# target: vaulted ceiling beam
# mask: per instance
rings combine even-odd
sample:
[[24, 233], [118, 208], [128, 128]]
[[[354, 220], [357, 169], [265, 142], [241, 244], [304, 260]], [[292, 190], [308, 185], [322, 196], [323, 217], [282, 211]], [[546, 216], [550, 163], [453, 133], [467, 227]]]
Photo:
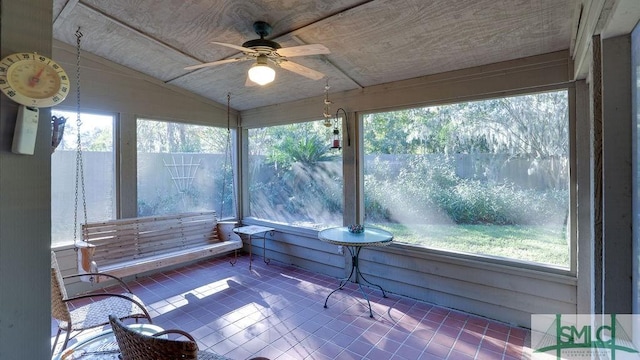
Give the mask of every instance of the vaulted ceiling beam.
[[126, 29], [145, 39], [146, 39], [166, 49], [180, 54], [195, 61], [202, 62], [204, 60], [196, 58], [192, 55], [185, 52], [179, 49], [133, 27], [94, 7], [81, 1], [77, 4], [107, 19], [113, 23]]

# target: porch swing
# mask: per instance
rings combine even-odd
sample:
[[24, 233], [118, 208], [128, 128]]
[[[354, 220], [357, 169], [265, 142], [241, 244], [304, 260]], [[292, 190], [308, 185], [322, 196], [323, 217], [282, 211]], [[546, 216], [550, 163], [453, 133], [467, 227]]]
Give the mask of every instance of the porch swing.
[[[108, 325], [108, 315], [112, 314], [119, 319], [133, 318], [137, 323], [139, 319], [146, 319], [147, 322], [152, 323], [152, 319], [144, 304], [120, 278], [106, 274], [99, 274], [88, 264], [78, 264], [85, 272], [63, 276], [58, 265], [56, 253], [52, 250], [51, 255], [51, 314], [58, 324], [57, 334], [52, 345], [52, 356], [56, 350], [61, 352], [65, 350], [71, 339], [84, 331], [101, 327]], [[85, 294], [70, 296], [66, 292], [65, 279], [79, 278], [89, 282], [99, 276], [110, 278], [118, 283], [123, 292], [102, 292], [98, 294]], [[76, 162], [76, 189], [74, 219], [74, 225], [77, 225], [78, 193], [78, 186], [82, 184], [82, 191], [85, 219], [86, 223], [86, 205], [84, 189], [84, 181], [81, 174], [83, 166], [82, 162], [80, 128], [80, 112], [78, 107], [77, 117], [78, 127], [78, 145]], [[81, 33], [79, 28], [76, 32], [78, 48], [78, 63], [77, 84], [79, 90], [79, 54]], [[81, 247], [75, 246], [79, 253], [90, 254], [92, 248], [89, 246]], [[58, 341], [62, 332], [66, 333], [60, 349], [57, 349]], [[74, 228], [74, 244], [77, 244], [76, 240], [77, 226]], [[80, 100], [78, 91], [78, 105]]]
[[[121, 277], [136, 275], [158, 269], [224, 253], [234, 251], [237, 257], [237, 250], [242, 248], [242, 239], [232, 231], [238, 224], [234, 221], [217, 221], [216, 210], [110, 220], [90, 223], [86, 221], [86, 209], [81, 145], [78, 139], [76, 184], [80, 184], [82, 191], [83, 206], [85, 217], [82, 226], [83, 241], [78, 243], [74, 232], [74, 241], [78, 256], [78, 272], [86, 274], [93, 273], [107, 273], [114, 276]], [[225, 170], [230, 156], [230, 94], [227, 98], [227, 141], [225, 153]], [[226, 170], [223, 175], [220, 213], [222, 214], [226, 187]], [[109, 279], [98, 276], [83, 276], [82, 281], [97, 282]], [[76, 210], [78, 205], [78, 191], [76, 191]]]

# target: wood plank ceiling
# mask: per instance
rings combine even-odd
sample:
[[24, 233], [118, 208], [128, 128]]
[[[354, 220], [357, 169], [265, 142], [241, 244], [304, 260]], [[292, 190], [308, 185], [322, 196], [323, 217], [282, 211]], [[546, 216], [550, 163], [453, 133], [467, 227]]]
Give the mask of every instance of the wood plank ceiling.
[[[283, 0], [54, 0], [53, 24], [54, 38], [75, 46], [77, 27], [83, 29], [82, 50], [86, 51], [223, 104], [228, 93], [232, 94], [232, 108], [244, 110], [322, 95], [327, 79], [333, 92], [356, 89], [389, 82], [568, 49], [571, 45], [576, 1], [540, 0], [325, 0], [304, 1]], [[331, 54], [296, 57], [295, 62], [326, 74], [322, 80], [312, 80], [280, 68], [276, 69], [276, 81], [266, 86], [245, 86], [246, 73], [252, 62], [243, 61], [190, 71], [183, 70], [188, 66], [237, 56], [240, 51], [210, 43], [216, 41], [240, 45], [247, 40], [258, 38], [251, 25], [258, 20], [272, 24], [273, 32], [267, 39], [276, 41], [284, 47], [320, 43], [329, 48]]]

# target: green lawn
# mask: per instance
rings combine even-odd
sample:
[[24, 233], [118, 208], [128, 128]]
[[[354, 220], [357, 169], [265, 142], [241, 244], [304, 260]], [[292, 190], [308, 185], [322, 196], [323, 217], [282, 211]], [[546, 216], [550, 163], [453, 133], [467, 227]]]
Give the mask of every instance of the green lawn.
[[519, 226], [511, 225], [507, 226], [489, 225], [408, 225], [384, 223], [369, 224], [390, 231], [394, 236], [394, 241], [400, 243], [414, 244], [432, 248], [503, 257], [555, 265], [569, 268], [569, 249], [568, 242], [563, 229], [552, 229], [541, 226]]

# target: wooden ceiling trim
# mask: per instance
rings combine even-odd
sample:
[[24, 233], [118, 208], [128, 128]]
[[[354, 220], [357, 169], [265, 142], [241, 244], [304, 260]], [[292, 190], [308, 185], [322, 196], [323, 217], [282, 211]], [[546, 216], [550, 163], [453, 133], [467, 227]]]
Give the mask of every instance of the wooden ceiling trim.
[[204, 62], [203, 60], [196, 58], [192, 55], [185, 52], [152, 36], [121, 21], [106, 13], [101, 10], [94, 7], [81, 1], [77, 4], [92, 12], [127, 30], [163, 48], [180, 54], [190, 59], [200, 62]]
[[78, 4], [79, 0], [68, 0], [62, 9], [53, 22], [53, 26], [54, 28], [61, 24], [61, 23], [65, 21], [65, 20], [73, 10], [77, 4]]
[[[329, 65], [333, 68], [346, 79], [350, 81], [352, 85], [360, 89], [364, 88], [364, 86], [357, 82], [354, 78], [350, 76], [342, 69], [333, 62], [325, 55], [319, 55], [323, 62]], [[308, 44], [308, 43], [299, 38], [297, 35], [292, 35], [292, 38], [300, 45], [304, 45]]]

